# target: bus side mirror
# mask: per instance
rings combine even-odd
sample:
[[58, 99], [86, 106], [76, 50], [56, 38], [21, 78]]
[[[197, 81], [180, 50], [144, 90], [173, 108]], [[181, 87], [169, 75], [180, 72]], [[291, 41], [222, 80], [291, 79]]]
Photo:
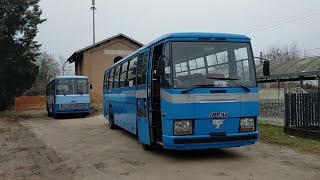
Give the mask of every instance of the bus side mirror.
[[90, 84], [90, 89], [92, 89], [92, 84]]
[[266, 76], [270, 76], [270, 62], [266, 60], [266, 61], [263, 62], [263, 75]]
[[157, 76], [161, 76], [165, 73], [164, 68], [165, 70], [165, 66], [164, 61], [160, 60], [158, 60], [156, 66], [156, 74]]

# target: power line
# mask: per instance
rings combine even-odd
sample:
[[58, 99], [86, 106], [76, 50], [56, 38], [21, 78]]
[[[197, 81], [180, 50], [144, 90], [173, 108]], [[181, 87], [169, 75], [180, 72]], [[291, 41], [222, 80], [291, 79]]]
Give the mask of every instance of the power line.
[[261, 31], [272, 28], [273, 27], [279, 26], [285, 24], [286, 24], [300, 20], [312, 17], [320, 14], [320, 12], [309, 16], [308, 16], [297, 19], [296, 19], [289, 21], [288, 21], [284, 23], [274, 25], [261, 29], [249, 32], [246, 33], [250, 34], [248, 33], [252, 33], [256, 32]]
[[247, 34], [256, 32], [261, 31], [272, 28], [278, 26], [286, 24], [297, 21], [308, 18], [315, 16], [320, 14], [320, 12], [315, 14], [314, 14], [300, 18], [291, 20], [289, 21], [287, 21], [283, 23], [272, 25], [268, 26], [264, 28], [259, 29], [247, 32], [246, 32]]
[[[252, 33], [264, 30], [269, 29], [273, 27], [279, 26], [285, 24], [286, 24], [300, 20], [312, 17], [320, 14], [320, 12], [317, 12], [315, 11], [319, 11], [320, 9], [316, 9], [305, 13], [302, 13], [298, 15], [293, 16], [283, 19], [276, 21], [272, 23], [263, 25], [253, 28], [249, 29], [244, 32], [247, 34]], [[314, 12], [316, 12], [316, 13], [311, 13]], [[301, 18], [298, 18], [299, 17]]]
[[302, 52], [308, 51], [319, 50], [320, 50], [320, 46], [319, 48], [314, 48], [302, 50], [295, 51], [289, 52], [288, 53]]
[[245, 32], [252, 31], [256, 29], [259, 29], [264, 27], [269, 26], [273, 24], [278, 23], [289, 20], [294, 18], [298, 18], [297, 17], [306, 15], [316, 11], [319, 11], [320, 9], [316, 9], [311, 11], [300, 13], [300, 14], [289, 17], [275, 21], [271, 23], [262, 25], [260, 26], [254, 27], [243, 31]]

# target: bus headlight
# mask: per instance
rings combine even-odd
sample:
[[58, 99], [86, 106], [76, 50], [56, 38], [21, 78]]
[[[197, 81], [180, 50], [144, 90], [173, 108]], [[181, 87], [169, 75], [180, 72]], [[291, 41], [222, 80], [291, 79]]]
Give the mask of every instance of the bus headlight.
[[194, 133], [192, 132], [193, 130], [193, 122], [190, 120], [178, 120], [174, 122], [174, 135], [188, 135]]
[[255, 129], [255, 118], [241, 118], [240, 121], [240, 132], [245, 132], [254, 131]]

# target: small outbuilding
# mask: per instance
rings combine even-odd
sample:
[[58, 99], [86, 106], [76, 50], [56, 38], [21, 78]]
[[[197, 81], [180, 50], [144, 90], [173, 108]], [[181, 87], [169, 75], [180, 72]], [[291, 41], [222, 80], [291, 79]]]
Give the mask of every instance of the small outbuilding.
[[135, 51], [143, 46], [143, 44], [121, 33], [116, 35], [94, 44], [90, 46], [84, 48], [75, 52], [66, 60], [70, 63], [75, 63], [75, 75], [88, 76], [89, 80], [92, 85], [91, 96], [91, 103], [102, 104], [102, 91], [104, 74], [104, 70], [122, 58]]

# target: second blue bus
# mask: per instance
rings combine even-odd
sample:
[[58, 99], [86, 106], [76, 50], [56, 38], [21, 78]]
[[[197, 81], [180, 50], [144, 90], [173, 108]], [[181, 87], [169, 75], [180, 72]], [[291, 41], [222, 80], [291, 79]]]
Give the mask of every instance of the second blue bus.
[[90, 110], [90, 95], [89, 91], [90, 87], [89, 82], [87, 76], [60, 76], [55, 78], [48, 83], [46, 87], [46, 104], [48, 116], [53, 116], [54, 118], [58, 118], [63, 115], [68, 114], [79, 114], [85, 116], [89, 114]]

